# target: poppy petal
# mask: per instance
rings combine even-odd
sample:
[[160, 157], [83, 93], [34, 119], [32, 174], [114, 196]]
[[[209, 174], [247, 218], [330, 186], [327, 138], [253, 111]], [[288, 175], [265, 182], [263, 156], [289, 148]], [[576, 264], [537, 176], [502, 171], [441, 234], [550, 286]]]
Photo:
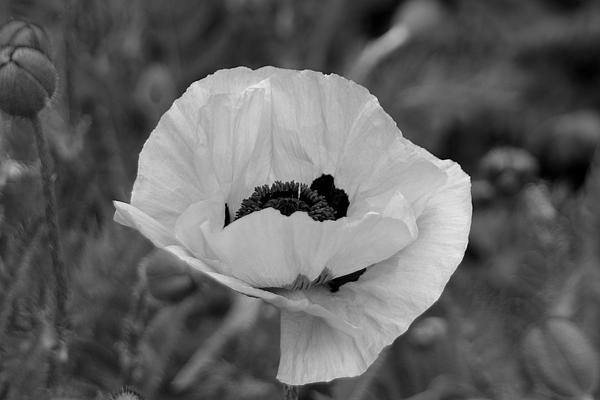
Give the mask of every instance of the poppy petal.
[[[361, 186], [349, 208], [348, 214], [362, 213], [368, 210], [379, 209], [387, 203], [386, 199], [399, 191], [410, 205], [415, 215], [419, 216], [422, 212], [429, 199], [442, 185], [446, 183], [447, 177], [445, 172], [430, 161], [427, 155], [407, 149], [392, 162], [391, 160], [387, 170], [383, 171]], [[416, 147], [406, 140], [410, 145], [410, 147]]]
[[383, 110], [376, 98], [363, 87], [349, 80], [334, 74], [326, 75], [318, 72], [305, 70], [292, 73], [271, 75], [268, 79], [271, 89], [272, 102], [273, 146], [274, 152], [272, 161], [274, 178], [282, 181], [299, 180], [308, 183], [322, 174], [332, 175], [335, 179], [336, 187], [343, 188], [351, 199], [357, 189], [373, 174], [375, 164], [380, 170], [385, 170], [387, 160], [396, 158], [398, 154], [388, 155], [391, 145], [400, 139], [401, 134], [394, 122]]
[[[137, 178], [132, 191], [131, 204], [143, 211], [169, 229], [173, 228], [179, 215], [193, 203], [212, 196], [215, 192], [220, 191], [219, 183], [212, 164], [214, 158], [208, 145], [206, 136], [199, 133], [199, 123], [203, 121], [199, 111], [204, 107], [214, 111], [214, 106], [210, 105], [214, 100], [222, 104], [224, 100], [218, 94], [231, 93], [240, 96], [248, 87], [261, 81], [279, 69], [266, 68], [256, 71], [241, 67], [235, 69], [219, 71], [191, 85], [183, 95], [173, 103], [172, 107], [164, 114], [146, 142], [140, 154]], [[237, 108], [231, 108], [230, 112], [238, 112]], [[248, 96], [256, 101], [259, 96]]]
[[214, 173], [219, 185], [219, 191], [225, 195], [225, 201], [233, 213], [237, 210], [241, 201], [251, 193], [255, 187], [264, 184], [269, 178], [271, 167], [270, 159], [271, 155], [270, 127], [271, 111], [268, 88], [252, 87], [239, 94], [226, 94], [212, 96], [208, 104], [197, 111], [199, 121], [198, 128], [200, 137], [204, 138], [206, 147], [210, 155], [210, 168]]
[[[321, 288], [306, 291], [306, 297], [359, 328], [349, 340], [339, 333], [326, 331], [328, 326], [310, 319], [315, 317], [288, 313], [286, 318], [282, 320], [282, 332], [295, 333], [289, 336], [282, 335], [281, 358], [278, 379], [289, 384], [297, 385], [360, 374], [375, 360], [382, 349], [407, 330], [412, 321], [434, 303], [441, 294], [445, 285], [462, 258], [467, 244], [472, 210], [470, 194], [470, 180], [457, 164], [447, 161], [440, 161], [436, 164], [447, 173], [448, 182], [432, 196], [417, 221], [419, 235], [415, 241], [391, 258], [367, 269], [357, 282], [346, 283], [335, 295]], [[344, 346], [345, 355], [332, 355], [342, 350], [330, 350], [328, 337], [337, 338], [337, 346]], [[354, 362], [340, 361], [350, 357]]]
[[[411, 243], [418, 236], [418, 230], [414, 213], [410, 206], [405, 199], [402, 193], [396, 192], [391, 198], [385, 195], [385, 205], [373, 204], [371, 209], [379, 212], [365, 212], [359, 221], [349, 217], [339, 221], [345, 224], [337, 235], [338, 246], [334, 255], [328, 260], [327, 267], [333, 276], [338, 277], [346, 275], [386, 259], [390, 257]], [[379, 199], [371, 198], [375, 203]]]
[[182, 246], [169, 246], [164, 248], [178, 257], [204, 276], [207, 276], [221, 284], [248, 296], [262, 299], [271, 304], [279, 308], [295, 312], [307, 313], [323, 320], [329, 326], [333, 329], [348, 333], [354, 332], [356, 327], [328, 311], [323, 307], [308, 300], [302, 292], [297, 292], [291, 293], [287, 296], [253, 287], [242, 281], [236, 278], [215, 272], [207, 265], [200, 260], [191, 256]]
[[175, 236], [181, 244], [185, 246], [194, 256], [212, 265], [218, 265], [218, 258], [210, 246], [206, 238], [206, 234], [222, 229], [225, 223], [225, 203], [222, 196], [218, 195], [212, 198], [195, 203], [189, 206], [181, 215], [177, 220], [175, 227]]
[[116, 209], [114, 220], [123, 225], [128, 226], [137, 230], [152, 242], [156, 247], [163, 247], [175, 244], [177, 244], [177, 240], [173, 236], [172, 232], [157, 221], [142, 211], [126, 203], [115, 201], [113, 203]]
[[[454, 162], [442, 161], [403, 138], [394, 121], [366, 89], [342, 77], [310, 71], [294, 71], [267, 67], [254, 71], [244, 68], [220, 71], [192, 85], [163, 117], [142, 150], [130, 205], [116, 202], [115, 220], [138, 230], [156, 244], [176, 254], [196, 271], [248, 296], [261, 298], [282, 309], [282, 356], [278, 379], [296, 385], [360, 374], [373, 362], [381, 350], [407, 329], [411, 322], [437, 299], [465, 252], [471, 215], [469, 178]], [[260, 210], [231, 221], [243, 199], [251, 195], [255, 185], [271, 185], [275, 180], [309, 183], [323, 175], [332, 175], [336, 188], [346, 192], [349, 202], [346, 216], [334, 221], [315, 222], [305, 213], [299, 211], [287, 217], [272, 208]], [[344, 283], [333, 293], [323, 284], [328, 276], [341, 277], [367, 267], [358, 280]]]
[[322, 318], [300, 312], [292, 312], [286, 309], [282, 309], [281, 316], [281, 355], [277, 377], [279, 381], [291, 385], [299, 385], [319, 381], [329, 381], [336, 378], [355, 376], [364, 372], [367, 361], [361, 358], [361, 350], [356, 348], [358, 344], [351, 335], [333, 328]]
[[211, 232], [205, 230], [203, 234], [212, 250], [221, 263], [219, 270], [223, 273], [240, 279], [255, 287], [288, 287], [299, 277], [305, 277], [308, 282], [315, 281], [326, 268], [333, 277], [345, 275], [390, 257], [414, 240], [417, 235], [415, 217], [400, 193], [396, 195], [381, 213], [371, 212], [354, 219], [344, 218], [334, 221], [314, 221], [306, 213], [296, 212], [289, 216], [284, 216], [276, 209], [268, 208], [247, 215], [237, 220], [221, 231]]

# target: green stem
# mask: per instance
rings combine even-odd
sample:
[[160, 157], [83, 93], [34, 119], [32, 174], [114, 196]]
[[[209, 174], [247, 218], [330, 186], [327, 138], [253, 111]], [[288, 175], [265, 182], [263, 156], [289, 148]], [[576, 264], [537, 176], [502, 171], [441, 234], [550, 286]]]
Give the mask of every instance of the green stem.
[[285, 384], [283, 384], [283, 399], [286, 400], [298, 400], [299, 398], [300, 386], [293, 386]]
[[75, 118], [74, 89], [72, 79], [73, 81], [73, 75], [72, 73], [74, 60], [71, 40], [71, 36], [73, 33], [73, 8], [71, 0], [63, 0], [63, 25], [62, 29], [64, 50], [64, 74], [65, 100], [68, 116], [69, 128], [73, 128], [73, 123]]
[[41, 166], [42, 187], [45, 204], [45, 214], [48, 236], [48, 247], [52, 264], [54, 283], [55, 283], [54, 294], [54, 321], [59, 347], [64, 342], [65, 332], [68, 327], [68, 322], [66, 312], [66, 304], [68, 293], [67, 276], [67, 272], [63, 261], [58, 228], [56, 199], [52, 177], [50, 159], [50, 154], [47, 141], [44, 135], [38, 115], [30, 119], [33, 125], [36, 143]]
[[28, 289], [28, 285], [32, 278], [31, 272], [34, 263], [32, 262], [39, 244], [43, 230], [40, 224], [36, 223], [36, 228], [30, 243], [24, 253], [19, 264], [13, 281], [4, 297], [0, 306], [0, 399], [9, 398], [11, 389], [9, 380], [12, 376], [7, 376], [5, 363], [8, 353], [7, 344], [8, 340], [10, 319], [15, 311], [14, 307], [17, 299], [21, 296], [25, 296]]

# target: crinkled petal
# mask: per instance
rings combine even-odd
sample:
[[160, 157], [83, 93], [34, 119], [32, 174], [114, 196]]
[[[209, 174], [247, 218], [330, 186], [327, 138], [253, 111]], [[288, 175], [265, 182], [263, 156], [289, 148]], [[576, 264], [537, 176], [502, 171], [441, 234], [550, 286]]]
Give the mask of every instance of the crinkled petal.
[[[200, 110], [207, 106], [214, 112], [216, 104], [225, 105], [222, 94], [228, 93], [238, 97], [251, 86], [280, 70], [271, 67], [253, 71], [247, 68], [238, 68], [219, 71], [191, 85], [163, 116], [145, 144], [140, 154], [137, 178], [132, 193], [131, 204], [155, 219], [167, 228], [172, 229], [179, 215], [193, 203], [213, 196], [215, 192], [221, 190], [218, 177], [212, 163], [214, 159], [212, 152], [214, 145], [223, 144], [217, 140], [209, 141], [207, 135], [217, 139], [223, 132], [203, 132], [198, 125], [207, 121], [200, 116]], [[233, 108], [220, 110], [214, 117], [225, 118], [227, 124], [233, 121], [243, 122], [243, 118], [236, 118], [239, 109], [235, 103]], [[253, 102], [249, 108], [256, 110], [258, 96], [248, 96]], [[247, 152], [252, 152], [253, 148], [247, 148]], [[249, 126], [242, 126], [248, 131]], [[244, 143], [245, 139], [237, 136]], [[233, 159], [225, 156], [228, 161]]]
[[292, 284], [299, 275], [306, 276], [308, 280], [315, 280], [323, 269], [326, 262], [331, 256], [332, 249], [329, 245], [336, 240], [336, 224], [331, 221], [320, 223], [311, 219], [306, 213], [297, 212], [288, 217], [283, 216], [277, 209], [268, 208], [240, 218], [220, 232], [206, 232], [207, 239], [215, 253], [222, 262], [221, 272], [239, 279], [255, 287], [284, 287]]
[[[200, 272], [246, 295], [262, 298], [284, 310], [282, 352], [279, 379], [295, 385], [362, 373], [386, 344], [405, 331], [414, 318], [435, 301], [464, 253], [471, 214], [468, 178], [455, 163], [441, 161], [404, 139], [393, 121], [367, 90], [339, 76], [307, 71], [292, 71], [266, 67], [255, 71], [240, 69], [221, 71], [192, 85], [163, 117], [142, 150], [130, 207], [116, 202], [115, 220], [138, 229], [158, 246], [168, 248]], [[350, 198], [347, 218], [318, 224], [300, 212], [284, 219], [276, 210], [264, 210], [246, 216], [224, 228], [219, 226], [225, 215], [218, 198], [227, 203], [233, 218], [241, 200], [252, 193], [253, 185], [270, 184], [275, 180], [309, 182], [323, 174], [330, 174]], [[337, 277], [373, 263], [357, 282], [346, 283], [334, 294], [321, 286], [304, 291], [262, 290], [251, 286], [286, 286], [300, 275], [313, 279], [327, 265]], [[280, 221], [294, 221], [298, 227], [289, 227]]]
[[219, 265], [219, 260], [206, 239], [205, 233], [221, 230], [225, 223], [225, 202], [221, 194], [210, 198], [190, 205], [181, 215], [176, 221], [174, 234], [178, 241], [184, 246], [196, 257], [213, 266]]
[[114, 218], [116, 222], [135, 229], [151, 241], [156, 247], [162, 247], [177, 244], [177, 241], [174, 237], [172, 232], [160, 223], [142, 211], [126, 203], [115, 201], [113, 201], [116, 210]]
[[312, 71], [301, 71], [296, 73], [271, 75], [267, 80], [270, 85], [272, 98], [273, 150], [272, 158], [273, 178], [284, 181], [299, 180], [308, 183], [322, 174], [333, 175], [337, 188], [342, 188], [350, 198], [349, 215], [356, 211], [365, 200], [387, 191], [393, 195], [399, 190], [414, 208], [416, 215], [420, 213], [429, 196], [445, 183], [445, 174], [429, 158], [428, 153], [404, 138], [393, 120], [382, 108], [376, 98], [364, 88], [342, 77], [335, 75], [325, 75]]
[[[321, 287], [305, 292], [309, 299], [359, 328], [349, 339], [338, 332], [328, 332], [328, 325], [312, 320], [316, 317], [286, 312], [282, 327], [281, 358], [278, 379], [288, 384], [297, 385], [362, 374], [376, 358], [382, 349], [407, 330], [414, 319], [432, 305], [440, 296], [446, 283], [463, 257], [466, 248], [471, 218], [470, 180], [456, 163], [441, 161], [436, 164], [447, 172], [448, 182], [431, 197], [417, 221], [419, 232], [417, 240], [389, 259], [367, 269], [357, 282], [346, 283], [337, 293], [331, 293]], [[346, 352], [343, 356], [334, 354], [342, 349]], [[327, 340], [330, 336], [337, 340]]]
[[305, 277], [308, 282], [315, 281], [326, 269], [332, 277], [345, 275], [390, 257], [414, 240], [417, 235], [416, 221], [413, 212], [400, 193], [396, 195], [384, 208], [381, 213], [369, 212], [356, 219], [343, 218], [335, 221], [324, 221], [320, 222], [313, 220], [305, 212], [296, 212], [289, 216], [284, 216], [277, 209], [269, 208], [246, 215], [228, 226], [224, 230], [212, 231], [206, 229], [202, 232], [212, 251], [221, 262], [219, 269], [222, 273], [238, 278], [255, 287], [288, 287], [299, 277]]
[[396, 159], [390, 161], [386, 170], [361, 185], [349, 207], [348, 214], [350, 215], [363, 213], [367, 210], [382, 209], [389, 202], [389, 198], [400, 192], [410, 205], [415, 215], [419, 216], [432, 195], [438, 191], [446, 182], [447, 178], [446, 173], [431, 161], [425, 152], [418, 151], [416, 146], [407, 141], [404, 151], [399, 153]]
[[[440, 184], [440, 174], [432, 164], [424, 162], [412, 149], [416, 147], [403, 139], [395, 124], [366, 89], [342, 77], [310, 71], [293, 71], [267, 67], [254, 71], [244, 68], [220, 71], [192, 85], [163, 117], [140, 153], [138, 176], [133, 189], [131, 204], [172, 231], [183, 213], [192, 205], [222, 195], [233, 217], [242, 199], [250, 195], [254, 186], [271, 183], [275, 180], [294, 180], [308, 183], [325, 172], [335, 176], [336, 184], [349, 194], [351, 201], [349, 212], [358, 218], [369, 211], [382, 212], [387, 203], [378, 201], [382, 209], [367, 209], [364, 204], [374, 205], [372, 198], [382, 198], [382, 190], [390, 198], [399, 192], [415, 207], [416, 199], [424, 198]], [[376, 247], [364, 245], [360, 254], [375, 253]], [[420, 175], [424, 185], [415, 185], [414, 174]], [[355, 265], [347, 264], [340, 273], [355, 270]], [[357, 240], [345, 247], [357, 250]]]
[[271, 169], [271, 143], [270, 139], [271, 121], [271, 115], [270, 96], [268, 96], [268, 87], [264, 88], [256, 86], [247, 89], [240, 94], [225, 94], [212, 96], [209, 102], [197, 112], [199, 120], [198, 127], [198, 135], [204, 138], [211, 161], [210, 170], [214, 171], [220, 190], [225, 195], [225, 200], [232, 212], [236, 211], [243, 198], [252, 193], [255, 187], [263, 184], [268, 181]]
[[415, 240], [418, 234], [418, 230], [414, 213], [410, 206], [405, 199], [402, 193], [397, 192], [391, 198], [385, 197], [386, 203], [370, 209], [380, 210], [377, 213], [366, 211], [360, 219], [348, 218], [340, 220], [342, 227], [336, 236], [338, 245], [335, 253], [327, 263], [327, 267], [335, 278], [346, 275], [386, 259], [392, 256]]
[[366, 361], [360, 358], [361, 350], [356, 348], [357, 344], [352, 335], [331, 327], [326, 320], [309, 314], [281, 309], [281, 337], [280, 341], [281, 355], [277, 379], [285, 384], [298, 385], [319, 381], [328, 381], [340, 377], [347, 377], [359, 375], [363, 372]]
[[[196, 85], [192, 85], [180, 99], [176, 100], [170, 110], [165, 113], [145, 144], [139, 156], [138, 174], [132, 191], [131, 204], [162, 223], [165, 227], [172, 229], [179, 215], [191, 204], [208, 197], [217, 187], [216, 179], [210, 168], [210, 155], [207, 148], [203, 144], [196, 125], [197, 108], [207, 102], [208, 94]], [[194, 114], [189, 114], [190, 104], [197, 104]]]
[[[273, 162], [274, 179], [284, 180], [303, 179], [308, 182], [324, 173], [332, 175], [338, 187], [344, 189], [353, 203], [363, 197], [390, 190], [401, 190], [411, 203], [418, 201], [441, 186], [445, 179], [444, 173], [431, 162], [426, 161], [421, 149], [404, 138], [393, 120], [382, 108], [376, 98], [363, 87], [338, 75], [325, 75], [312, 71], [300, 71], [295, 73], [273, 75], [268, 78], [271, 88], [272, 99], [273, 147]], [[416, 185], [415, 172], [423, 185]]]
[[354, 332], [357, 328], [351, 324], [335, 315], [321, 306], [310, 301], [307, 298], [302, 292], [290, 292], [287, 297], [273, 292], [255, 288], [240, 280], [214, 271], [209, 266], [198, 259], [191, 256], [182, 246], [174, 245], [164, 248], [185, 262], [195, 270], [225, 286], [226, 286], [240, 293], [248, 296], [262, 299], [271, 304], [281, 309], [285, 309], [294, 312], [300, 312], [317, 317], [325, 321], [327, 325], [336, 330], [349, 333]]
[[346, 148], [346, 142], [355, 120], [361, 116], [364, 108], [370, 108], [372, 102], [377, 102], [365, 89], [337, 75], [325, 75], [312, 71], [301, 71], [290, 74], [269, 76], [272, 98], [273, 114], [273, 177], [282, 181], [299, 180], [308, 183], [323, 173], [335, 175], [337, 165]]

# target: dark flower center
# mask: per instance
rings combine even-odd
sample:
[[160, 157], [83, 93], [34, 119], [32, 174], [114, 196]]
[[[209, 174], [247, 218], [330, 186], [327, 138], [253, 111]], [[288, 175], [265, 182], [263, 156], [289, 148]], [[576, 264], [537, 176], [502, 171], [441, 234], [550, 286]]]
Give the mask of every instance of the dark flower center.
[[327, 202], [335, 211], [335, 220], [346, 216], [349, 205], [349, 200], [347, 195], [344, 190], [335, 188], [334, 179], [331, 175], [322, 175], [313, 181], [310, 186], [311, 190], [315, 191], [320, 195], [324, 197]]
[[[234, 221], [254, 212], [267, 208], [277, 209], [282, 215], [289, 216], [298, 211], [305, 212], [315, 221], [336, 220], [346, 216], [349, 205], [349, 199], [344, 190], [336, 188], [333, 176], [323, 174], [309, 185], [292, 181], [286, 182], [276, 181], [271, 186], [265, 185], [256, 187], [250, 197], [243, 200], [235, 215]], [[327, 287], [332, 292], [337, 292], [341, 286], [349, 282], [357, 281], [366, 270], [365, 268], [350, 274], [318, 283]], [[225, 216], [224, 227], [232, 222], [229, 207], [225, 203]]]
[[256, 187], [251, 196], [243, 200], [235, 216], [235, 220], [252, 213], [267, 208], [273, 208], [279, 210], [282, 215], [289, 216], [297, 211], [305, 212], [313, 219], [317, 221], [336, 220], [336, 211], [328, 202], [325, 196], [321, 195], [318, 191], [310, 188], [305, 184], [292, 181], [288, 182], [275, 181], [270, 187], [267, 185]]
[[366, 268], [364, 268], [349, 274], [335, 278], [329, 281], [325, 284], [329, 289], [332, 293], [338, 292], [340, 287], [347, 283], [352, 282], [358, 281], [361, 275], [366, 272]]

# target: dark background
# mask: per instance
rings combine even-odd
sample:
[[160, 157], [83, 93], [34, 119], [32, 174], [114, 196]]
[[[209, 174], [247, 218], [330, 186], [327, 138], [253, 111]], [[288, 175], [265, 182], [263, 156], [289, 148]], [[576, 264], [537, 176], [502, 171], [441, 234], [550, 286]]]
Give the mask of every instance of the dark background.
[[[71, 276], [69, 311], [74, 326], [62, 367], [61, 392], [51, 399], [99, 399], [117, 391], [124, 384], [132, 385], [149, 399], [276, 399], [281, 393], [275, 377], [278, 360], [278, 312], [265, 304], [253, 320], [221, 327], [235, 301], [232, 293], [209, 282], [198, 289], [181, 274], [160, 272], [174, 262], [155, 252], [142, 236], [112, 222], [112, 199], [128, 201], [140, 148], [159, 118], [190, 83], [224, 67], [266, 65], [340, 73], [368, 87], [407, 137], [441, 158], [453, 158], [472, 176], [474, 211], [471, 239], [465, 258], [440, 301], [413, 325], [363, 377], [304, 388], [303, 399], [550, 399], [577, 398], [594, 392], [600, 374], [595, 350], [600, 345], [599, 180], [595, 149], [600, 139], [600, 4], [590, 0], [410, 0], [231, 0], [227, 1], [101, 0], [0, 0], [0, 24], [16, 17], [44, 26], [52, 42], [52, 54], [60, 74], [58, 91], [41, 116], [55, 162], [62, 242]], [[50, 268], [41, 233], [43, 211], [36, 155], [29, 122], [0, 115], [0, 300], [4, 370], [0, 374], [0, 399], [45, 398], [48, 344], [53, 342], [45, 308]], [[197, 350], [211, 360], [185, 389], [175, 390], [172, 380]], [[148, 275], [149, 265], [160, 271]]]

